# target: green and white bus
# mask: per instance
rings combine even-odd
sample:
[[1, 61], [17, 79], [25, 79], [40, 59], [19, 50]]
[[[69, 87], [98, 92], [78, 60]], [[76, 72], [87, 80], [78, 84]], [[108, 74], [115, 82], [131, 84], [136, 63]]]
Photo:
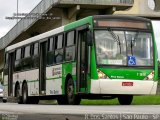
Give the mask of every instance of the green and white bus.
[[99, 15], [95, 16], [90, 16], [44, 33], [10, 46], [5, 49], [4, 81], [4, 99], [10, 98], [17, 98], [18, 103], [22, 103], [24, 104], [29, 103], [36, 104], [39, 100], [52, 99], [56, 99], [59, 104], [72, 104], [70, 105], [80, 104], [81, 99], [107, 99], [118, 98], [120, 104], [125, 105], [131, 104], [134, 95], [152, 95], [156, 94], [158, 81], [158, 73], [157, 50], [152, 27], [151, 21], [145, 18], [126, 16], [116, 16]]

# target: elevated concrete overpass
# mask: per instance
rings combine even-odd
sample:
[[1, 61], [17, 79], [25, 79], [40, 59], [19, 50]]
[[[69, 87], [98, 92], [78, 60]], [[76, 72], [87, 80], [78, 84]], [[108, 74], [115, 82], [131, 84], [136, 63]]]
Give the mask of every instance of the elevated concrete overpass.
[[148, 8], [148, 1], [146, 0], [43, 0], [29, 13], [45, 13], [48, 15], [52, 15], [53, 17], [57, 17], [61, 19], [21, 19], [4, 37], [0, 38], [0, 71], [1, 73], [3, 69], [4, 57], [4, 50], [7, 46], [24, 40], [52, 29], [53, 29], [71, 22], [76, 20], [90, 15], [105, 14], [126, 14], [140, 16], [145, 16], [145, 17], [149, 16], [153, 18], [159, 19], [160, 17], [160, 12], [156, 12], [160, 10], [160, 6], [159, 0], [155, 0], [156, 4], [155, 11], [152, 10]]
[[150, 7], [149, 9], [149, 3], [148, 1], [150, 0], [134, 0], [133, 8], [132, 6], [129, 10], [125, 10], [115, 11], [114, 14], [122, 15], [126, 15], [139, 16], [148, 18], [154, 20], [160, 20], [160, 0], [153, 0], [155, 3], [155, 7], [153, 11]]
[[[58, 17], [61, 19], [52, 19], [54, 20], [48, 19], [22, 19], [7, 33], [4, 37], [0, 38], [0, 70], [1, 72], [3, 68], [4, 50], [7, 46], [24, 40], [47, 31], [53, 29], [71, 22], [84, 17], [86, 16], [98, 14], [111, 14], [116, 10], [124, 10], [130, 8], [133, 4], [133, 0], [43, 0], [29, 13], [47, 13], [47, 15], [53, 14], [53, 17]], [[28, 17], [30, 16], [25, 16]]]
[[[53, 15], [54, 16], [59, 17], [62, 19], [60, 20], [51, 20], [31, 19], [22, 19], [7, 33], [4, 37], [0, 39], [0, 49], [2, 49], [4, 48], [18, 37], [24, 32], [29, 32], [26, 34], [29, 34], [29, 37], [33, 36], [34, 33], [41, 33], [46, 31], [50, 29], [57, 28], [55, 27], [60, 26], [76, 20], [89, 15], [100, 14], [109, 14], [113, 13], [116, 9], [119, 10], [123, 10], [127, 9], [133, 5], [133, 0], [43, 0], [30, 12], [33, 13], [48, 13], [46, 14], [52, 13]], [[31, 27], [34, 27], [35, 29], [35, 26], [41, 28], [36, 30]], [[57, 22], [59, 22], [58, 26], [57, 23]], [[43, 28], [44, 26], [45, 28], [45, 29]], [[55, 26], [53, 27], [50, 26]], [[49, 29], [48, 27], [49, 25]]]

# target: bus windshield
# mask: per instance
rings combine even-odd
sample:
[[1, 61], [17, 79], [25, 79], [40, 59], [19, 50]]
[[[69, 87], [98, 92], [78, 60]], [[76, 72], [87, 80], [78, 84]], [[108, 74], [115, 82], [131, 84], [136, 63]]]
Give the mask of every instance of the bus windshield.
[[147, 32], [139, 31], [141, 30], [136, 31], [118, 30], [113, 30], [108, 29], [104, 30], [95, 30], [95, 35], [96, 51], [97, 61], [98, 65], [115, 65], [134, 66], [153, 66], [153, 44], [152, 37], [151, 33]]

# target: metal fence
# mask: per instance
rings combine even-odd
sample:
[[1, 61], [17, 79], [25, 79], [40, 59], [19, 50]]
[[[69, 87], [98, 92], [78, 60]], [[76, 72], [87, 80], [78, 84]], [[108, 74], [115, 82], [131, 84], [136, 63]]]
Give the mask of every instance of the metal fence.
[[[133, 4], [133, 0], [43, 0], [29, 13], [45, 13], [53, 6], [59, 3], [66, 3], [70, 4], [68, 3], [74, 4], [72, 3], [77, 4], [75, 3], [80, 4], [107, 4], [105, 5], [112, 4]], [[24, 31], [25, 31], [39, 19], [21, 19], [5, 36], [0, 39], [0, 50], [3, 49], [10, 43], [18, 36]]]

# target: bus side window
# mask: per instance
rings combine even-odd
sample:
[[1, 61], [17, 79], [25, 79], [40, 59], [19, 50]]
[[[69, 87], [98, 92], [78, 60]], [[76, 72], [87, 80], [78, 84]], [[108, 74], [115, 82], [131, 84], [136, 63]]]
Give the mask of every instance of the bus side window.
[[30, 46], [31, 45], [25, 47], [24, 55], [24, 59], [25, 58], [31, 57], [30, 50]]
[[31, 66], [32, 62], [31, 57], [31, 46], [29, 45], [25, 47], [24, 48], [24, 52], [22, 53], [24, 53], [22, 61], [22, 66], [23, 70], [28, 69], [29, 69], [33, 66]]
[[56, 64], [59, 63], [63, 62], [63, 43], [64, 39], [63, 41], [63, 35], [62, 34], [55, 37], [55, 54], [54, 59], [55, 57], [55, 62]]
[[65, 56], [65, 60], [68, 61], [74, 61], [75, 59], [75, 31], [71, 31], [67, 33], [66, 44], [66, 48], [65, 53], [66, 51]]
[[32, 68], [36, 68], [39, 67], [39, 43], [34, 43], [32, 47], [33, 47], [32, 50], [31, 54], [32, 52], [32, 61], [33, 59], [32, 64]]
[[53, 48], [54, 44], [54, 37], [50, 38], [49, 38], [48, 42], [48, 46], [47, 59], [47, 65], [53, 65], [54, 63], [54, 46]]
[[22, 49], [20, 48], [16, 50], [15, 57], [15, 67], [14, 65], [15, 69], [13, 70], [17, 71], [20, 71], [21, 69], [21, 61], [22, 53]]

